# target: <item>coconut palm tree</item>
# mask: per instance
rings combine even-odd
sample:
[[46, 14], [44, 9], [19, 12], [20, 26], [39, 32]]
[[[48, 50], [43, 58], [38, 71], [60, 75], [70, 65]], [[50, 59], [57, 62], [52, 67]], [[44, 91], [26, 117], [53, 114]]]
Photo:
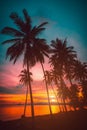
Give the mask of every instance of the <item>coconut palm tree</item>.
[[79, 81], [80, 82], [85, 81], [83, 80], [87, 80], [87, 63], [85, 62], [82, 63], [81, 61], [77, 60], [76, 60], [74, 64], [74, 71], [73, 69], [74, 73], [73, 76], [75, 80]]
[[82, 62], [78, 60], [77, 59], [74, 65], [74, 68], [73, 73], [74, 71], [73, 76], [73, 78], [79, 82], [82, 87], [83, 90], [82, 90], [84, 97], [84, 98], [87, 104], [87, 63], [86, 62]]
[[79, 89], [77, 85], [76, 84], [72, 84], [74, 85], [70, 86], [69, 90], [71, 91], [69, 91], [70, 93], [69, 97], [71, 105], [75, 108], [73, 109], [76, 110], [76, 107], [79, 107], [79, 96], [78, 98]]
[[63, 105], [62, 109], [67, 112], [66, 102], [65, 102], [68, 98], [69, 100], [70, 93], [68, 87], [62, 85], [62, 89], [60, 86], [57, 91], [58, 91], [58, 94], [61, 99], [62, 99], [64, 106]]
[[60, 66], [60, 67], [63, 71], [64, 69], [64, 71], [67, 76], [66, 76], [69, 80], [71, 85], [72, 85], [71, 76], [73, 71], [72, 68], [73, 70], [73, 65], [77, 57], [76, 52], [75, 50], [74, 52], [74, 47], [73, 46], [69, 46], [68, 48], [67, 44], [67, 40], [65, 39], [64, 41], [57, 39], [56, 40], [56, 41], [53, 40], [51, 45], [53, 49], [52, 50], [53, 55], [51, 56], [57, 57], [54, 59], [58, 61], [56, 61], [58, 65], [59, 62]]
[[51, 71], [46, 70], [45, 72], [46, 80], [47, 84], [50, 85], [51, 85], [51, 87], [56, 98], [57, 100], [57, 96], [52, 84], [53, 80], [52, 74]]
[[[19, 75], [20, 79], [19, 82], [23, 85], [27, 87], [26, 94], [25, 104], [24, 109], [24, 115], [23, 113], [22, 117], [25, 117], [26, 109], [27, 102], [28, 94], [28, 83], [29, 85], [28, 73], [26, 69], [23, 69]], [[32, 80], [33, 82], [32, 76], [31, 78], [32, 74], [33, 73], [29, 72], [31, 82]]]
[[[55, 56], [53, 55], [50, 57], [49, 64], [50, 62], [52, 67], [53, 65], [53, 69], [51, 70], [52, 76], [52, 78], [58, 89], [59, 90], [60, 90], [60, 86], [62, 86], [62, 79], [63, 81], [62, 77], [64, 73], [62, 68], [61, 70], [61, 68], [60, 64], [57, 63], [57, 60]], [[57, 93], [61, 100], [62, 101], [63, 100], [63, 96], [59, 96], [59, 94]], [[64, 108], [62, 107], [63, 110], [65, 108], [66, 109], [65, 103], [64, 105]], [[64, 103], [66, 102], [64, 101], [63, 101]], [[62, 91], [62, 88], [61, 89]], [[61, 110], [61, 109], [60, 108], [60, 110]]]
[[56, 80], [53, 75], [52, 72], [53, 71], [47, 71], [46, 69], [45, 73], [46, 79], [47, 84], [50, 85], [51, 85], [51, 87], [56, 98], [57, 102], [59, 106], [60, 112], [61, 110], [60, 106], [57, 95], [52, 84], [52, 82], [56, 82], [53, 80]]
[[[58, 64], [56, 63], [58, 62], [55, 63], [54, 59], [53, 62], [51, 58], [50, 62], [52, 62], [53, 67], [52, 71], [51, 71], [54, 83], [56, 84], [59, 92], [57, 93], [61, 100], [62, 101], [63, 101], [64, 106], [62, 107], [63, 111], [65, 109], [66, 112], [67, 110], [65, 102], [65, 98], [66, 100], [65, 96], [65, 92], [64, 92], [66, 89], [65, 90], [66, 86], [66, 85], [62, 77], [63, 77], [64, 74], [63, 69], [60, 69], [60, 65]], [[61, 97], [60, 94], [58, 94], [61, 93], [62, 91]], [[63, 95], [64, 95], [64, 96], [63, 97]], [[60, 91], [61, 91], [61, 92], [60, 92]]]
[[45, 71], [44, 66], [43, 65], [45, 61], [45, 57], [49, 57], [49, 47], [46, 43], [46, 40], [45, 39], [41, 39], [37, 38], [36, 40], [35, 38], [34, 50], [35, 58], [37, 62], [40, 62], [43, 72], [45, 81], [45, 83], [47, 94], [48, 101], [50, 113], [52, 116], [52, 113], [50, 101], [49, 92], [46, 80]]
[[[73, 52], [73, 47], [71, 46], [67, 47], [67, 43], [66, 39], [63, 41], [57, 38], [56, 40], [52, 40], [51, 43], [52, 41], [51, 47], [52, 47], [50, 51], [52, 55], [51, 58], [51, 63], [53, 64], [54, 68], [56, 71], [57, 72], [58, 72], [60, 82], [60, 86], [62, 90], [62, 93], [64, 89], [65, 91], [66, 85], [64, 82], [63, 78], [64, 72], [67, 72], [65, 71], [69, 72], [67, 68], [68, 68], [68, 64], [69, 66], [70, 64], [74, 59], [75, 57], [76, 59], [76, 54], [74, 50]], [[65, 105], [65, 98], [63, 98], [64, 103]], [[68, 77], [70, 74], [71, 73], [68, 73]], [[63, 95], [62, 97], [64, 97]]]
[[29, 16], [27, 11], [25, 10], [27, 9], [23, 9], [23, 11], [24, 19], [23, 19], [15, 12], [11, 13], [10, 17], [17, 26], [16, 28], [11, 27], [7, 27], [9, 26], [3, 28], [1, 32], [2, 34], [9, 35], [13, 37], [12, 39], [9, 39], [1, 43], [4, 44], [10, 44], [10, 48], [9, 46], [7, 50], [6, 56], [9, 57], [9, 60], [14, 62], [13, 63], [15, 64], [16, 62], [20, 57], [21, 56], [23, 56], [23, 65], [26, 66], [28, 74], [30, 95], [31, 105], [31, 114], [33, 119], [34, 117], [34, 108], [32, 92], [30, 77], [30, 67], [34, 66], [36, 62], [36, 60], [34, 50], [34, 46], [33, 48], [35, 41], [36, 43], [36, 39], [37, 39], [39, 34], [46, 28], [42, 27], [48, 23], [46, 22], [45, 22], [41, 24], [38, 26], [33, 26], [32, 28], [32, 24], [30, 16]]

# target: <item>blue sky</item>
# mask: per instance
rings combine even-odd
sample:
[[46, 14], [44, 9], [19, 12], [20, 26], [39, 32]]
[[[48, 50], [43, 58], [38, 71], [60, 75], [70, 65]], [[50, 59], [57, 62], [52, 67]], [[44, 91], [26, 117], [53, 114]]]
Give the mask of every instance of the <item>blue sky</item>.
[[[25, 7], [26, 8], [30, 15], [32, 20], [32, 24], [35, 25], [35, 24], [37, 25], [41, 23], [42, 22], [46, 21], [49, 23], [46, 27], [46, 29], [41, 36], [41, 37], [46, 38], [49, 45], [51, 40], [55, 40], [57, 37], [61, 39], [63, 39], [67, 38], [68, 42], [68, 45], [70, 45], [74, 46], [76, 51], [77, 51], [78, 57], [80, 60], [85, 61], [87, 62], [87, 55], [86, 57], [87, 51], [87, 13], [86, 15], [87, 9], [87, 4], [86, 0], [1, 0], [0, 3], [0, 31], [3, 27], [7, 26], [11, 26], [14, 27], [13, 21], [9, 18], [10, 13], [16, 11], [14, 12], [18, 12], [22, 17], [22, 11]], [[1, 65], [0, 70], [1, 72], [5, 72], [6, 65], [10, 64], [12, 63], [8, 63], [5, 59], [5, 57], [7, 46], [4, 46], [0, 45], [0, 63]], [[0, 33], [0, 42], [4, 41], [4, 40], [8, 39], [8, 36], [2, 35]], [[8, 73], [10, 73], [10, 70], [8, 70]], [[7, 74], [7, 69], [6, 72]], [[4, 81], [4, 76], [3, 79]]]
[[[46, 31], [45, 31], [43, 35], [48, 41], [49, 42], [57, 37], [64, 39], [66, 37], [67, 37], [70, 45], [73, 45], [78, 52], [80, 54], [78, 54], [80, 59], [85, 61], [87, 60], [86, 56], [87, 44], [87, 13], [86, 15], [87, 9], [87, 4], [86, 0], [64, 0], [26, 0], [27, 1], [23, 0], [2, 0], [4, 1], [0, 1], [0, 6], [1, 4], [0, 11], [1, 12], [0, 15], [1, 18], [0, 23], [0, 29], [4, 28], [3, 27], [8, 25], [12, 26], [14, 25], [13, 23], [9, 17], [10, 13], [14, 11], [18, 12], [21, 16], [22, 14], [22, 9], [25, 8], [27, 9], [32, 19], [34, 25], [35, 24], [39, 24], [40, 22], [47, 21], [49, 22], [49, 24]], [[0, 56], [4, 56], [5, 55], [1, 53], [4, 51], [4, 52], [6, 51], [5, 46], [3, 47], [1, 47]], [[4, 41], [3, 40], [8, 38], [9, 37], [5, 36], [0, 35], [0, 41]], [[3, 60], [4, 57], [0, 58]]]

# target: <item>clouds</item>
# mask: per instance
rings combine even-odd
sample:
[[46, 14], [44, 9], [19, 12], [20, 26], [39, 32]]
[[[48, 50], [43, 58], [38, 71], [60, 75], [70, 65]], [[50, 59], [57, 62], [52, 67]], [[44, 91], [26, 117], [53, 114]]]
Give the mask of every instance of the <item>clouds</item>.
[[9, 87], [14, 86], [16, 86], [18, 82], [18, 77], [21, 67], [22, 69], [21, 65], [22, 67], [21, 63], [20, 66], [14, 66], [13, 64], [7, 63], [8, 64], [1, 65], [0, 68], [1, 68], [0, 71], [0, 78], [1, 76], [0, 81], [0, 85], [3, 86]]
[[[18, 76], [23, 68], [22, 69], [22, 65], [20, 61], [18, 61], [14, 66], [13, 64], [8, 62], [7, 64], [3, 65], [1, 65], [0, 70], [0, 84], [3, 88], [4, 86], [3, 92], [12, 93], [24, 93], [26, 92], [26, 88], [25, 86], [21, 87], [20, 86], [19, 82], [19, 78]], [[34, 93], [46, 91], [45, 90], [43, 79], [43, 72], [40, 64], [38, 62], [35, 67], [32, 67], [30, 71], [32, 72], [33, 76], [32, 89]], [[47, 66], [45, 63], [45, 70], [48, 66], [49, 69], [48, 63]], [[7, 89], [5, 91], [5, 87], [6, 88], [9, 88], [8, 92]]]
[[[0, 9], [1, 15], [0, 13], [1, 19], [0, 27], [1, 29], [5, 26], [8, 26], [15, 27], [13, 23], [9, 17], [10, 13], [14, 11], [18, 12], [20, 16], [23, 16], [22, 12], [23, 8], [26, 8], [28, 10], [29, 14], [30, 15], [33, 22], [32, 24], [35, 25], [39, 24], [42, 22], [46, 21], [49, 23], [46, 27], [46, 29], [40, 36], [46, 39], [49, 44], [50, 44], [51, 40], [55, 40], [57, 37], [61, 39], [65, 39], [67, 36], [69, 44], [70, 45], [74, 46], [77, 52], [80, 60], [86, 61], [87, 59], [86, 55], [87, 51], [87, 42], [86, 44], [87, 38], [87, 32], [86, 25], [87, 21], [86, 14], [87, 10], [86, 5], [86, 1], [84, 0], [78, 0], [80, 1], [74, 0], [73, 1], [67, 0], [62, 1], [58, 0], [42, 0], [44, 1], [38, 0], [14, 0], [16, 1], [7, 0], [7, 3], [5, 0], [1, 1], [0, 1], [1, 8]], [[20, 60], [13, 66], [12, 64], [5, 60], [6, 51], [8, 47], [7, 45], [2, 46], [1, 44], [0, 46], [0, 85], [5, 87], [16, 87], [19, 82], [18, 76], [20, 72], [22, 69], [22, 60]], [[33, 86], [33, 91], [36, 91], [40, 89], [44, 90], [42, 88], [44, 85], [42, 81], [43, 79], [43, 73], [41, 67], [39, 63], [37, 63], [35, 67], [31, 68], [31, 72], [33, 73], [34, 82], [32, 83], [34, 87]], [[5, 40], [9, 38], [9, 37], [4, 35], [0, 35], [0, 43]], [[45, 69], [49, 69], [49, 66], [46, 59], [45, 65]], [[43, 86], [41, 88], [37, 87], [39, 86]], [[21, 6], [20, 4], [21, 2]]]
[[[6, 61], [4, 65], [3, 63], [0, 67], [0, 84], [1, 86], [12, 87], [12, 86], [14, 87], [18, 85], [19, 83], [19, 78], [18, 76], [23, 68], [22, 61], [22, 59], [19, 59], [15, 64], [14, 66], [12, 62], [10, 62]], [[43, 73], [42, 68], [40, 63], [38, 62], [35, 66], [30, 69], [30, 71], [31, 71], [33, 75], [32, 74], [33, 82], [33, 86], [42, 86], [44, 85], [43, 80]], [[45, 65], [44, 66], [45, 70], [50, 68], [49, 63], [48, 65], [48, 60], [46, 57], [45, 61]]]
[[14, 93], [11, 89], [3, 87], [0, 87], [0, 93], [2, 94], [6, 94], [4, 93], [9, 94], [13, 94]]

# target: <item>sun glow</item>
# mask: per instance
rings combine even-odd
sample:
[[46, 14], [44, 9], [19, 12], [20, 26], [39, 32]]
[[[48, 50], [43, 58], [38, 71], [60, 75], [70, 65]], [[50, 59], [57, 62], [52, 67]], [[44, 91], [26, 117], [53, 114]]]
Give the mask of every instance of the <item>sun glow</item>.
[[78, 97], [83, 98], [83, 96], [82, 92], [79, 92], [78, 95]]
[[51, 95], [50, 98], [51, 103], [52, 102], [56, 102], [56, 99], [54, 95]]

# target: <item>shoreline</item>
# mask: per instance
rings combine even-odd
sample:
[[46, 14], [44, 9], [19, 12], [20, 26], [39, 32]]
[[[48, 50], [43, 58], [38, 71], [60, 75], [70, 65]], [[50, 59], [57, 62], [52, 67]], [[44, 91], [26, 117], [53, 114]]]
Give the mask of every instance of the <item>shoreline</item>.
[[[51, 117], [50, 115], [38, 116], [35, 117], [34, 122], [32, 122], [32, 118], [31, 117], [27, 117], [14, 120], [6, 121], [0, 121], [0, 129], [3, 130], [86, 130], [87, 128], [87, 109], [83, 110], [73, 111], [70, 111], [65, 113], [65, 112], [60, 113], [56, 114], [53, 114]], [[31, 124], [34, 123], [33, 125]]]

